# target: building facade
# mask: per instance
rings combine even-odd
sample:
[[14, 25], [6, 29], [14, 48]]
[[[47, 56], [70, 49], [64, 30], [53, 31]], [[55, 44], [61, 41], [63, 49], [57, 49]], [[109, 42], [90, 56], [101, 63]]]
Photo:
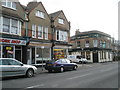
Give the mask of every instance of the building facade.
[[70, 21], [69, 23], [63, 11], [61, 10], [54, 13], [50, 14], [49, 15], [51, 19], [52, 34], [52, 40], [53, 44], [52, 42], [53, 50], [52, 48], [53, 53], [52, 51], [53, 55], [52, 53], [52, 58], [57, 59], [61, 58], [65, 58], [67, 56], [68, 52], [70, 37]]
[[[21, 5], [18, 0], [15, 2], [11, 0], [3, 0], [0, 4], [2, 4], [0, 9], [0, 58], [14, 58], [26, 64], [36, 64], [40, 63], [44, 61], [52, 60], [55, 53], [55, 52], [60, 51], [63, 53], [63, 58], [68, 52], [68, 44], [70, 37], [70, 24], [67, 20], [62, 10], [55, 13], [53, 13], [49, 15], [41, 2], [33, 1], [35, 2], [30, 2], [25, 6]], [[51, 21], [54, 20], [54, 23]], [[50, 18], [53, 17], [53, 19]]]
[[112, 61], [112, 52], [111, 39], [110, 35], [107, 34], [96, 30], [85, 32], [81, 32], [78, 30], [76, 30], [76, 34], [73, 36], [72, 36], [70, 41], [73, 46], [72, 45], [72, 49], [69, 50], [69, 53], [73, 55], [79, 55], [83, 57], [88, 59], [88, 62], [96, 63], [97, 62], [101, 62]]
[[[23, 25], [25, 20], [24, 15], [25, 12], [24, 9], [19, 2], [15, 2], [9, 1], [8, 3], [8, 0], [3, 0], [5, 1], [1, 2], [1, 6], [0, 19], [0, 57], [3, 58], [15, 58], [19, 60], [19, 61], [26, 62], [23, 60], [23, 56], [24, 57], [22, 53], [24, 53], [24, 50], [23, 50], [26, 45], [26, 39], [24, 37], [24, 33], [25, 29]], [[19, 14], [20, 13], [22, 14]]]

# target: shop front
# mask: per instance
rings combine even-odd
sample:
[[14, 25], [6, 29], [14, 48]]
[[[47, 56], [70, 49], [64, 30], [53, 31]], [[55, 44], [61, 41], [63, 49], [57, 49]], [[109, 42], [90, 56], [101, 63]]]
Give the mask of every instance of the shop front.
[[7, 38], [0, 38], [0, 58], [14, 58], [22, 62], [22, 47], [25, 46], [26, 46], [26, 40], [13, 39]]
[[51, 43], [46, 43], [34, 42], [30, 42], [29, 47], [28, 45], [27, 53], [28, 57], [27, 64], [39, 64], [43, 62], [45, 62], [49, 60], [51, 60]]

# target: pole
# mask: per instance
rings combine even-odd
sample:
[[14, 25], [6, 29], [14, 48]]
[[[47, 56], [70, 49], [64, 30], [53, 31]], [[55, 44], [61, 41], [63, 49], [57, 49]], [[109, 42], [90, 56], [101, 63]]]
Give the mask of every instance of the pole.
[[43, 70], [43, 52], [44, 46], [41, 47], [42, 51], [42, 72]]

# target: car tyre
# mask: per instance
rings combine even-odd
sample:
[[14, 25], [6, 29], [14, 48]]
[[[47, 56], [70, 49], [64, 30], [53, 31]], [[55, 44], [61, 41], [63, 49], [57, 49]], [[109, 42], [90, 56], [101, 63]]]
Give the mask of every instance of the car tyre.
[[33, 77], [34, 76], [34, 72], [33, 69], [28, 69], [26, 75], [28, 78]]
[[64, 68], [62, 66], [60, 69], [60, 72], [64, 72]]
[[77, 70], [77, 67], [76, 64], [73, 68], [73, 70]]
[[49, 73], [52, 73], [52, 70], [48, 70]]

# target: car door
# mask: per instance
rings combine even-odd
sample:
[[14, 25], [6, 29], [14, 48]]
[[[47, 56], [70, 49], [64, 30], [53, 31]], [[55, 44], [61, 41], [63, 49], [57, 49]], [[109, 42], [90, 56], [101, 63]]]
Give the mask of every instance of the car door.
[[2, 59], [0, 60], [2, 64], [0, 70], [2, 73], [2, 77], [11, 76], [12, 76], [11, 68], [10, 64], [7, 59]]
[[67, 65], [69, 69], [73, 69], [74, 66], [71, 62], [70, 64], [70, 60], [66, 59], [65, 59], [67, 63]]
[[20, 75], [24, 75], [25, 73], [26, 68], [22, 65], [23, 64], [18, 61], [10, 59], [9, 61], [11, 68], [12, 74], [15, 76]]
[[62, 59], [62, 64], [65, 70], [69, 69], [69, 66], [66, 60], [64, 59]]

